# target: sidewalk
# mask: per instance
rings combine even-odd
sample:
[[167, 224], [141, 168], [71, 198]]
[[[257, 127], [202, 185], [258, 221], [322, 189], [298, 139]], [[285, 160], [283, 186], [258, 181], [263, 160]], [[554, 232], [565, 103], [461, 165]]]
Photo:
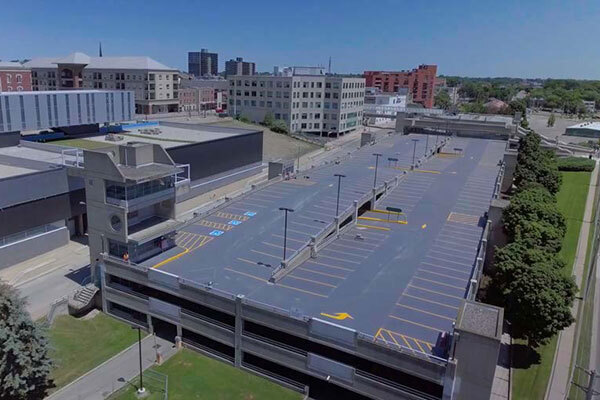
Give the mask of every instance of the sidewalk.
[[[546, 400], [564, 400], [568, 394], [569, 384], [570, 365], [575, 337], [577, 321], [570, 326], [559, 333], [557, 348], [554, 358], [552, 372], [548, 384], [546, 392]], [[591, 178], [586, 203], [583, 220], [580, 232], [573, 271], [578, 288], [582, 289], [581, 286], [584, 269], [589, 234], [592, 223], [592, 213], [596, 187], [595, 184], [598, 174], [598, 163], [593, 172]], [[577, 315], [580, 300], [576, 299], [571, 309], [572, 315]]]
[[[81, 377], [46, 398], [46, 400], [100, 400], [104, 399], [139, 375], [139, 357], [138, 342], [131, 346]], [[154, 365], [156, 358], [156, 351], [161, 352], [164, 361], [177, 352], [173, 344], [153, 335], [148, 335], [142, 341], [142, 366], [144, 370]], [[155, 350], [155, 339], [157, 348]]]

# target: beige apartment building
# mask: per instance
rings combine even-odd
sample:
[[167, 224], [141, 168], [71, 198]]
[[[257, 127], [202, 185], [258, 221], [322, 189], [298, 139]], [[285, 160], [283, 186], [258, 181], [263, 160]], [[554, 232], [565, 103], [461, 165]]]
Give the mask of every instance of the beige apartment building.
[[74, 89], [101, 89], [130, 90], [135, 93], [136, 114], [148, 114], [174, 112], [179, 111], [179, 75], [177, 70], [164, 65], [148, 57], [91, 57], [82, 53], [74, 53], [66, 57], [58, 58], [34, 58], [23, 65], [32, 71], [32, 87], [34, 91]]
[[285, 121], [291, 133], [303, 132], [319, 134], [345, 133], [353, 130], [362, 125], [365, 90], [365, 79], [361, 77], [326, 75], [322, 68], [308, 67], [291, 67], [272, 75], [242, 76], [238, 75], [229, 77], [229, 104], [228, 109], [230, 114], [244, 116], [255, 122], [262, 122], [269, 113], [276, 119]]

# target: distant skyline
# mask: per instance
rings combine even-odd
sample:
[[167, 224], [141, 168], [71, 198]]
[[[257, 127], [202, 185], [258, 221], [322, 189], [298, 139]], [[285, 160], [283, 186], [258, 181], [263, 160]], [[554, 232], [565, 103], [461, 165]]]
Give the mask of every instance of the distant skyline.
[[50, 2], [27, 0], [19, 1], [5, 0], [0, 8], [4, 17], [0, 26], [0, 60], [61, 56], [77, 51], [96, 56], [101, 41], [104, 56], [148, 56], [167, 65], [187, 72], [187, 52], [204, 48], [219, 54], [219, 71], [223, 70], [225, 61], [238, 56], [256, 63], [257, 71], [272, 71], [273, 66], [320, 65], [326, 67], [331, 56], [333, 73], [361, 73], [365, 70], [390, 70], [411, 69], [421, 64], [438, 64], [438, 74], [480, 77], [557, 78], [600, 79], [600, 53], [597, 41], [600, 36], [600, 2], [576, 0], [566, 2], [557, 0], [499, 1], [482, 0], [428, 1], [381, 0], [377, 2], [353, 0], [341, 1], [273, 1], [241, 2], [153, 1], [88, 0], [75, 5], [67, 1]]

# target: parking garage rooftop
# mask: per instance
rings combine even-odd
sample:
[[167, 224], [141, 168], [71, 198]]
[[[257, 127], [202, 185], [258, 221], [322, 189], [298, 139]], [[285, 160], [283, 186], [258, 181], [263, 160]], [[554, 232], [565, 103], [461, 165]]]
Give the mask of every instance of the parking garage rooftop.
[[[435, 354], [437, 345], [444, 333], [451, 331], [461, 305], [466, 296], [486, 222], [485, 216], [494, 193], [505, 146], [503, 141], [469, 138], [452, 138], [441, 153], [431, 158], [414, 171], [410, 169], [414, 154], [417, 158], [436, 142], [436, 136], [413, 135], [390, 135], [372, 146], [365, 146], [338, 164], [331, 164], [302, 173], [295, 179], [281, 181], [266, 186], [196, 219], [179, 231], [176, 237], [177, 247], [143, 262], [144, 266], [161, 270], [233, 294], [242, 294], [250, 299], [296, 313], [313, 316], [355, 329], [387, 343]], [[335, 217], [338, 178], [333, 174], [342, 174], [339, 206], [340, 214], [366, 193], [370, 193], [377, 178], [377, 185], [399, 176], [399, 185], [378, 201], [376, 210], [366, 210], [357, 221], [317, 253], [274, 284], [268, 280], [282, 260], [284, 249], [284, 215], [280, 207], [294, 209], [288, 216], [286, 252], [288, 256], [300, 248]], [[401, 215], [387, 211], [388, 207], [403, 210]], [[375, 153], [381, 154], [376, 167]]]

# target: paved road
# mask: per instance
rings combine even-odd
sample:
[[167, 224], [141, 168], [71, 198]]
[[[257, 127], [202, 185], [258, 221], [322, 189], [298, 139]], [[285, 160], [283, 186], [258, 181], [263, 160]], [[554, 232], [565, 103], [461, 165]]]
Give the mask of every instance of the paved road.
[[27, 308], [34, 320], [46, 315], [52, 302], [71, 293], [79, 287], [81, 282], [89, 276], [89, 251], [87, 246], [72, 241], [68, 244], [39, 256], [0, 271], [0, 278], [16, 287], [20, 293], [27, 301]]
[[[139, 376], [139, 357], [138, 342], [124, 351], [45, 399], [50, 400], [103, 400], [115, 391], [126, 385], [137, 376]], [[166, 360], [176, 352], [173, 344], [159, 337], [149, 335], [142, 340], [142, 366], [144, 370], [154, 365], [157, 349]]]

